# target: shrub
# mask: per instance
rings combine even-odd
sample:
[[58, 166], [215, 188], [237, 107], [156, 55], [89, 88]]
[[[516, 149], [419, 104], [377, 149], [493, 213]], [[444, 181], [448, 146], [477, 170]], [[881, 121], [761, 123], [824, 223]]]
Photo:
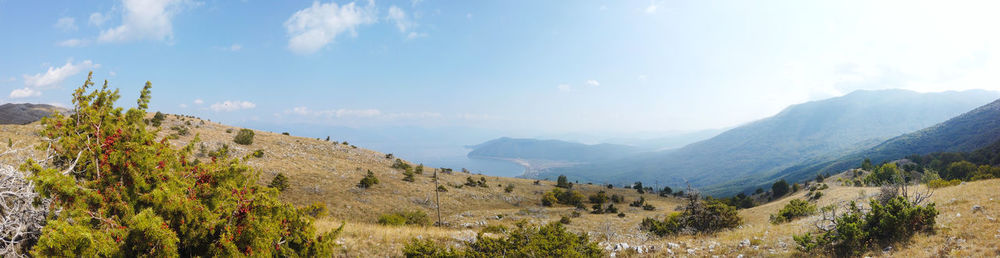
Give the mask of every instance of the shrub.
[[250, 145], [253, 143], [254, 133], [252, 130], [248, 129], [240, 129], [240, 131], [235, 136], [233, 141], [238, 144], [245, 145]]
[[572, 183], [569, 183], [566, 176], [564, 175], [559, 175], [557, 179], [557, 182], [556, 187], [568, 189], [572, 188]]
[[286, 136], [290, 136], [290, 133], [288, 132], [282, 132], [281, 134]]
[[616, 194], [613, 194], [610, 199], [612, 203], [620, 203], [624, 202], [624, 197], [620, 195]]
[[382, 225], [398, 226], [401, 225], [425, 225], [429, 224], [429, 219], [426, 213], [420, 210], [414, 210], [416, 211], [393, 212], [394, 213], [383, 214], [378, 217], [377, 222]]
[[838, 256], [856, 256], [872, 247], [888, 245], [894, 242], [908, 240], [914, 233], [934, 230], [935, 219], [938, 214], [933, 203], [922, 206], [908, 200], [901, 196], [897, 196], [883, 204], [874, 199], [870, 200], [870, 210], [866, 212], [853, 201], [848, 207], [847, 212], [840, 216], [829, 219], [831, 225], [828, 230], [800, 235], [793, 236], [794, 241], [799, 245], [798, 249], [805, 252], [821, 252], [832, 253]]
[[570, 218], [566, 216], [562, 216], [559, 221], [562, 224], [569, 224], [571, 223], [571, 219]]
[[565, 227], [559, 223], [552, 223], [539, 227], [529, 226], [524, 221], [517, 223], [517, 227], [511, 230], [505, 235], [498, 238], [491, 238], [479, 233], [476, 241], [466, 243], [465, 256], [470, 257], [600, 257], [604, 255], [603, 250], [598, 247], [596, 243], [590, 241], [586, 233], [577, 234], [566, 231]]
[[181, 126], [172, 126], [170, 129], [177, 132], [177, 135], [184, 136], [188, 135], [189, 133], [189, 128]]
[[683, 212], [670, 214], [663, 222], [648, 218], [644, 219], [640, 227], [653, 233], [659, 236], [671, 235], [681, 233], [710, 233], [725, 229], [737, 227], [742, 223], [742, 219], [738, 214], [735, 207], [726, 204], [720, 201], [715, 200], [711, 201], [704, 201], [698, 198], [698, 194], [690, 194], [687, 196], [688, 202], [684, 208]]
[[319, 202], [315, 202], [307, 207], [300, 209], [304, 212], [303, 213], [311, 217], [316, 218], [320, 218], [326, 216], [327, 212], [327, 207], [325, 203]]
[[408, 168], [403, 172], [404, 178], [401, 180], [409, 182], [414, 182], [415, 180], [414, 175], [415, 175], [412, 169]]
[[429, 239], [420, 239], [414, 238], [409, 243], [405, 244], [402, 251], [405, 257], [421, 257], [444, 258], [457, 258], [461, 256], [452, 249], [443, 247], [435, 243]]
[[437, 191], [440, 192], [446, 192], [448, 191], [446, 187], [442, 185], [440, 185], [437, 187]]
[[621, 212], [623, 213], [618, 213], [618, 214], [617, 216], [621, 218], [622, 218], [626, 217], [625, 213]]
[[400, 159], [396, 159], [392, 165], [391, 164], [391, 168], [395, 169], [399, 169], [404, 170], [411, 169], [411, 165], [410, 165], [406, 163]]
[[209, 152], [208, 156], [215, 158], [224, 158], [228, 157], [229, 152], [229, 148], [228, 144], [222, 144], [220, 147], [213, 151]]
[[873, 172], [864, 177], [863, 182], [868, 185], [873, 186], [878, 186], [886, 184], [894, 183], [901, 178], [901, 174], [895, 163], [887, 163], [877, 167]]
[[772, 185], [772, 189], [773, 197], [777, 198], [781, 197], [785, 195], [789, 192], [789, 185], [783, 178]]
[[643, 210], [651, 211], [655, 210], [655, 207], [653, 205], [649, 204], [646, 204], [642, 206]]
[[424, 166], [423, 164], [419, 164], [419, 165], [415, 167], [414, 172], [417, 174], [423, 174], [424, 170]]
[[[149, 103], [151, 83], [147, 83], [140, 93], [137, 107], [124, 110], [113, 106], [120, 95], [106, 87], [90, 90], [93, 84], [89, 75], [87, 81], [73, 92], [74, 114], [68, 117], [57, 113], [42, 119], [40, 134], [56, 139], [51, 148], [52, 168], [29, 159], [20, 168], [29, 174], [43, 198], [53, 198], [51, 207], [62, 210], [58, 216], [49, 216], [31, 255], [36, 257], [65, 256], [131, 257], [140, 255], [161, 256], [311, 256], [331, 256], [337, 231], [318, 234], [313, 226], [313, 220], [302, 211], [278, 200], [278, 191], [262, 186], [252, 168], [240, 159], [221, 158], [211, 162], [194, 163], [190, 159], [193, 149], [200, 141], [197, 137], [180, 148], [148, 131], [143, 120]], [[97, 157], [100, 163], [90, 163], [90, 157]], [[77, 157], [88, 157], [78, 163]]]
[[165, 115], [162, 113], [158, 111], [154, 114], [154, 115], [151, 121], [152, 126], [157, 127], [159, 127], [164, 119], [165, 119]]
[[372, 171], [368, 170], [366, 176], [361, 179], [357, 186], [357, 187], [362, 188], [364, 189], [369, 188], [379, 183], [379, 180], [377, 179]]
[[610, 214], [617, 213], [618, 211], [617, 207], [614, 206], [614, 204], [609, 204], [607, 208], [604, 211], [607, 213], [612, 213]]
[[632, 207], [641, 207], [645, 204], [645, 200], [644, 197], [640, 196], [640, 199], [637, 200], [629, 204]]
[[797, 199], [793, 199], [787, 204], [776, 214], [770, 215], [770, 222], [773, 224], [779, 224], [790, 221], [796, 218], [802, 217], [814, 214], [816, 211], [816, 206], [806, 201], [801, 200]]
[[585, 197], [580, 193], [576, 191], [572, 190], [563, 190], [556, 188], [548, 192], [543, 195], [542, 204], [545, 206], [551, 206], [556, 203], [567, 205], [575, 206], [579, 206], [583, 204], [583, 200]]
[[522, 221], [516, 224], [516, 228], [507, 231], [497, 238], [489, 237], [481, 233], [477, 237], [476, 241], [464, 242], [464, 250], [455, 250], [443, 247], [429, 240], [412, 240], [403, 247], [403, 254], [408, 257], [600, 257], [604, 256], [603, 250], [594, 242], [590, 241], [587, 233], [579, 234], [568, 232], [560, 222], [554, 222], [538, 227], [528, 225]]
[[599, 192], [588, 197], [590, 203], [597, 204], [602, 204], [608, 201], [608, 199], [609, 199], [604, 191], [599, 191]]
[[264, 155], [264, 151], [259, 149], [257, 150], [255, 150], [252, 154], [252, 156], [258, 158], [262, 158]]
[[514, 188], [514, 184], [508, 184], [504, 189], [504, 190], [506, 193], [510, 193], [513, 192]]
[[289, 187], [289, 183], [287, 177], [282, 173], [278, 173], [272, 180], [268, 185], [268, 187], [271, 187], [276, 189], [280, 192], [282, 192]]
[[949, 181], [941, 179], [935, 179], [933, 180], [932, 180], [927, 183], [927, 187], [932, 189], [941, 188], [945, 187], [958, 185], [961, 184], [961, 180], [955, 179]]

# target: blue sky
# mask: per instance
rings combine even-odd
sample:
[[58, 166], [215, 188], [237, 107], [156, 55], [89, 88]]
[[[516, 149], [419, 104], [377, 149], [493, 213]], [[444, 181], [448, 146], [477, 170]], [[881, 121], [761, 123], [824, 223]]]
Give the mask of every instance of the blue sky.
[[690, 130], [726, 127], [773, 115], [788, 105], [845, 94], [858, 89], [902, 88], [920, 91], [1000, 89], [1000, 34], [997, 2], [845, 1], [262, 1], [127, 0], [119, 1], [0, 1], [0, 88], [0, 102], [68, 103], [70, 93], [92, 69], [97, 80], [107, 79], [124, 93], [122, 104], [130, 105], [145, 81], [154, 83], [152, 109], [194, 115], [228, 123], [300, 123], [361, 128], [391, 126], [441, 127], [460, 126], [532, 134], [598, 132], [618, 133]]

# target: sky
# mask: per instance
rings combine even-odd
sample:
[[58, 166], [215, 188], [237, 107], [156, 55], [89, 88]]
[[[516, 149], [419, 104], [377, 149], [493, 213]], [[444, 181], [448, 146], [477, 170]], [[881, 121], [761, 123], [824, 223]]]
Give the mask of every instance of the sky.
[[152, 110], [193, 115], [225, 123], [310, 124], [358, 128], [397, 127], [464, 127], [528, 133], [643, 132], [687, 131], [734, 126], [775, 114], [789, 105], [843, 95], [855, 90], [897, 88], [926, 92], [973, 89], [1000, 90], [1000, 15], [995, 15], [1000, 1], [946, 1], [478, 1], [301, 1], [133, 0], [111, 1], [28, 1], [0, 0], [0, 94], [0, 102], [69, 104], [70, 94], [93, 70], [95, 79], [122, 89], [122, 105], [132, 105], [145, 81], [153, 82]]

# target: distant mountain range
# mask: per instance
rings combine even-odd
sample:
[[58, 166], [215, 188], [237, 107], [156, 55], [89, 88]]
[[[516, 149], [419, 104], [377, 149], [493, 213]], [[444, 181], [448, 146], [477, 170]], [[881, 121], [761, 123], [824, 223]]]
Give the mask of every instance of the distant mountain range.
[[688, 183], [710, 194], [723, 195], [749, 191], [794, 173], [795, 179], [813, 176], [819, 171], [804, 169], [803, 164], [817, 164], [872, 148], [893, 137], [925, 128], [949, 119], [1000, 97], [998, 92], [976, 90], [957, 92], [921, 93], [904, 90], [878, 90], [874, 91], [857, 91], [844, 96], [790, 106], [777, 115], [728, 130], [710, 139], [691, 144], [675, 150], [646, 153], [609, 161], [563, 168], [555, 168], [542, 172], [539, 177], [554, 177], [561, 174], [583, 181], [607, 183], [628, 183], [639, 181], [676, 186]]
[[897, 136], [869, 149], [850, 154], [837, 159], [798, 166], [787, 170], [782, 173], [792, 177], [803, 174], [828, 173], [835, 173], [858, 165], [863, 159], [868, 158], [877, 163], [899, 159], [914, 154], [928, 154], [938, 152], [969, 152], [989, 146], [994, 143], [1000, 141], [1000, 99], [936, 125], [917, 131]]
[[596, 144], [592, 145], [555, 140], [519, 139], [503, 137], [485, 142], [481, 144], [467, 147], [473, 149], [467, 156], [473, 158], [503, 158], [582, 162], [590, 162], [617, 159], [640, 153], [642, 149], [632, 146], [613, 144]]
[[64, 112], [66, 109], [51, 105], [43, 104], [34, 104], [26, 103], [20, 104], [8, 103], [6, 104], [0, 105], [0, 124], [28, 124], [39, 120], [43, 117], [51, 114], [56, 111]]

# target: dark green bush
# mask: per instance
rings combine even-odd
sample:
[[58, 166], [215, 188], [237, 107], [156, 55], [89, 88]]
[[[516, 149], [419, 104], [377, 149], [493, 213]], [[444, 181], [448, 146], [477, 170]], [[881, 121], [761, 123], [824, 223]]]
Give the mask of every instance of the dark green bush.
[[559, 221], [562, 224], [569, 224], [571, 223], [571, 219], [570, 218], [566, 216], [562, 216]]
[[513, 191], [515, 186], [513, 185], [515, 184], [508, 184], [504, 189], [505, 192], [508, 193], [514, 192]]
[[789, 186], [787, 182], [783, 179], [776, 182], [772, 185], [772, 189], [773, 197], [777, 198], [781, 197], [785, 195], [789, 192]]
[[406, 168], [403, 173], [404, 177], [402, 180], [405, 181], [409, 182], [413, 182], [415, 181], [414, 174], [411, 168]]
[[595, 242], [591, 242], [586, 234], [577, 234], [568, 232], [562, 224], [555, 222], [539, 227], [530, 226], [523, 222], [519, 222], [516, 228], [511, 230], [505, 235], [498, 238], [493, 238], [480, 234], [475, 242], [466, 243], [466, 249], [463, 256], [470, 257], [600, 257], [604, 255], [603, 250], [599, 248]]
[[602, 204], [607, 202], [609, 198], [607, 196], [605, 192], [606, 191], [599, 191], [599, 192], [588, 197], [590, 203], [597, 204]]
[[793, 199], [776, 214], [772, 214], [769, 219], [772, 224], [779, 224], [790, 221], [796, 218], [802, 217], [814, 214], [816, 211], [816, 205], [799, 199]]
[[439, 245], [429, 239], [424, 239], [422, 240], [414, 238], [409, 243], [405, 244], [402, 251], [405, 257], [412, 258], [418, 257], [423, 258], [454, 258], [463, 257], [450, 248], [446, 248]]
[[586, 234], [577, 234], [566, 231], [565, 227], [560, 222], [555, 222], [539, 227], [530, 226], [523, 222], [517, 222], [517, 227], [507, 231], [498, 237], [488, 237], [481, 232], [477, 237], [476, 241], [464, 243], [464, 250], [455, 250], [444, 247], [429, 240], [412, 240], [404, 246], [403, 252], [406, 257], [600, 257], [604, 256], [603, 250], [599, 248], [595, 242], [591, 242]]
[[258, 158], [262, 158], [264, 155], [264, 151], [259, 149], [253, 152], [252, 156]]
[[568, 189], [572, 188], [572, 183], [569, 183], [566, 176], [564, 175], [559, 175], [557, 179], [557, 182], [556, 187]]
[[573, 190], [563, 190], [559, 188], [555, 188], [548, 192], [543, 195], [542, 204], [545, 206], [551, 206], [556, 203], [567, 205], [576, 206], [582, 205], [584, 197], [583, 194]]
[[444, 185], [440, 185], [437, 187], [437, 191], [440, 192], [446, 192], [448, 191], [446, 187]]
[[268, 185], [268, 187], [271, 187], [276, 189], [280, 192], [282, 192], [289, 187], [289, 185], [288, 178], [282, 173], [278, 173], [272, 180]]
[[235, 136], [233, 141], [238, 144], [245, 145], [250, 145], [253, 143], [254, 133], [252, 130], [248, 129], [240, 129], [240, 131]]
[[736, 227], [742, 224], [742, 218], [737, 214], [736, 208], [720, 201], [714, 200], [706, 201], [699, 199], [697, 194], [688, 195], [688, 202], [685, 206], [683, 212], [675, 213], [670, 214], [663, 222], [648, 218], [644, 219], [640, 226], [642, 228], [660, 236], [664, 236], [681, 233], [712, 233], [717, 231]]
[[159, 127], [164, 119], [165, 119], [165, 115], [162, 113], [158, 111], [154, 114], [154, 115], [151, 121], [152, 126], [157, 127]]
[[799, 244], [798, 249], [805, 252], [819, 252], [830, 253], [840, 256], [856, 256], [874, 247], [884, 246], [894, 242], [905, 241], [918, 232], [932, 231], [936, 217], [939, 213], [935, 208], [933, 203], [922, 206], [909, 201], [901, 196], [890, 199], [883, 205], [874, 199], [870, 200], [870, 210], [866, 212], [862, 210], [860, 206], [852, 202], [848, 207], [846, 213], [832, 220], [833, 224], [830, 230], [793, 236], [794, 241]]
[[379, 180], [377, 179], [372, 171], [368, 170], [366, 176], [361, 179], [357, 186], [357, 187], [362, 188], [369, 188], [379, 183]]

